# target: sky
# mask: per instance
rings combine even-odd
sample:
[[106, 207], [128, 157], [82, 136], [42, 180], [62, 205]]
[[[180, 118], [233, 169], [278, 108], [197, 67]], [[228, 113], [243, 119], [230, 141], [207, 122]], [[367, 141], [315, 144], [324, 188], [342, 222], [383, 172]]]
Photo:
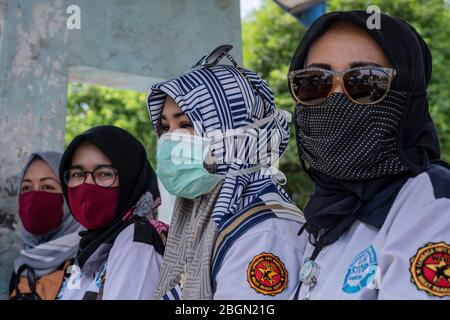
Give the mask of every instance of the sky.
[[259, 8], [262, 3], [262, 0], [240, 0], [240, 4], [241, 18], [245, 16], [249, 13], [254, 9]]

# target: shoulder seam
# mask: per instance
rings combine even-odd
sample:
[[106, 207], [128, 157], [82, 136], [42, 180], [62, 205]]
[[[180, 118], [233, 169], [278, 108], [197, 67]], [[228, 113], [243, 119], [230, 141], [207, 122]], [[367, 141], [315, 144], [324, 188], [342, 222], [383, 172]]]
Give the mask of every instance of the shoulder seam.
[[[270, 230], [261, 230], [263, 231], [259, 231], [252, 233], [250, 233], [246, 234], [246, 232], [243, 234], [238, 238], [236, 240], [230, 247], [231, 248], [237, 243], [241, 240], [244, 240], [249, 237], [260, 234], [269, 233], [270, 233]], [[295, 243], [287, 239], [283, 236], [272, 232], [271, 234], [276, 237], [284, 240], [286, 242], [284, 243], [288, 243], [295, 247], [298, 247]], [[277, 217], [273, 217], [261, 222], [262, 223], [266, 221], [272, 220], [276, 218]], [[250, 229], [246, 231], [248, 232], [252, 230], [253, 229]], [[299, 239], [302, 236], [298, 236]], [[301, 224], [300, 221], [299, 224]]]
[[[450, 170], [442, 166], [437, 165], [432, 168], [426, 172], [432, 188], [433, 190], [433, 194], [435, 198], [435, 200], [443, 198], [450, 199]], [[448, 171], [448, 177], [449, 180], [447, 182], [445, 179], [447, 176], [444, 176], [444, 179], [439, 179], [442, 177], [438, 174], [440, 170], [444, 170]]]

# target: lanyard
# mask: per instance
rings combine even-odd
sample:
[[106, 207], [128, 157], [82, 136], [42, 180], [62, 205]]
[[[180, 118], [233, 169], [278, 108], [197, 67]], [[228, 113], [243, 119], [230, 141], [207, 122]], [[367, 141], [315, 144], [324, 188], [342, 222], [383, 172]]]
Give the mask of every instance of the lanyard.
[[[299, 277], [300, 281], [299, 285], [298, 285], [293, 299], [298, 300], [299, 295], [301, 288], [304, 283], [310, 286], [310, 291], [315, 286], [320, 269], [319, 265], [315, 261], [315, 260], [324, 246], [322, 241], [315, 246], [312, 254], [307, 262], [305, 262], [300, 271]], [[299, 236], [304, 230], [304, 226], [299, 230]]]

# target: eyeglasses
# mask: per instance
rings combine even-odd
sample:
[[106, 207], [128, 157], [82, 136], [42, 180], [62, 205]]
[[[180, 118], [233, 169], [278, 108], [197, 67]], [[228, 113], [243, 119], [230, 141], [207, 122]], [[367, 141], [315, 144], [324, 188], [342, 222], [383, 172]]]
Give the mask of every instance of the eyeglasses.
[[207, 68], [212, 67], [218, 64], [225, 56], [248, 82], [255, 92], [259, 95], [259, 90], [255, 88], [243, 69], [235, 60], [229, 53], [233, 48], [233, 46], [229, 44], [224, 44], [226, 45], [221, 45], [217, 47], [209, 53], [202, 56], [191, 68], [192, 69], [203, 67]]
[[316, 105], [321, 103], [331, 95], [335, 81], [339, 81], [343, 86], [345, 94], [354, 102], [360, 104], [375, 104], [381, 101], [386, 95], [389, 90], [392, 80], [396, 74], [396, 70], [391, 68], [368, 66], [364, 67], [351, 68], [341, 72], [336, 72], [318, 68], [311, 68], [292, 71], [288, 73], [289, 84], [291, 94], [296, 101], [305, 105]]
[[117, 171], [114, 167], [106, 166], [101, 166], [92, 171], [87, 171], [77, 168], [73, 168], [65, 171], [64, 176], [64, 181], [67, 186], [71, 188], [76, 187], [85, 183], [88, 175], [90, 174], [94, 183], [99, 186], [106, 187], [111, 187], [115, 182], [117, 178]]

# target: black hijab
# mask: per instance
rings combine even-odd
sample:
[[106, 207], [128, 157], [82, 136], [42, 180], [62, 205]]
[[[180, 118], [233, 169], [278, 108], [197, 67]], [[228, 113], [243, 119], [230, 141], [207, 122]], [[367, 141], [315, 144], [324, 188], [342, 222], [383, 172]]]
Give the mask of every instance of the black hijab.
[[[397, 154], [408, 169], [406, 173], [363, 181], [340, 181], [327, 176], [311, 168], [307, 170], [315, 185], [315, 189], [304, 211], [307, 221], [305, 228], [313, 235], [316, 246], [325, 246], [336, 241], [357, 219], [378, 228], [382, 226], [393, 202], [401, 188], [408, 178], [419, 174], [429, 168], [431, 162], [438, 162], [440, 158], [440, 151], [437, 133], [429, 113], [426, 92], [431, 76], [432, 63], [431, 52], [423, 39], [413, 27], [401, 19], [381, 14], [381, 29], [367, 29], [366, 22], [370, 15], [363, 11], [350, 11], [348, 12], [335, 12], [324, 15], [314, 22], [300, 43], [291, 61], [290, 71], [303, 68], [311, 45], [337, 21], [347, 21], [364, 30], [377, 42], [397, 72], [396, 77], [391, 85], [391, 89], [408, 93], [405, 105], [405, 109], [397, 138]], [[299, 145], [297, 128], [296, 132], [299, 156], [301, 152]], [[302, 166], [306, 168], [304, 162], [300, 159]]]
[[[80, 234], [82, 238], [80, 242], [77, 258], [78, 264], [82, 267], [87, 260], [102, 243], [113, 243], [118, 234], [125, 228], [127, 224], [121, 220], [125, 213], [136, 204], [140, 197], [148, 191], [153, 195], [154, 201], [160, 196], [155, 173], [149, 164], [144, 146], [132, 135], [126, 131], [120, 128], [112, 126], [98, 126], [83, 133], [74, 138], [64, 153], [61, 162], [59, 170], [59, 175], [60, 181], [64, 181], [64, 172], [71, 167], [73, 154], [79, 145], [84, 141], [88, 141], [100, 149], [110, 160], [118, 172], [119, 180], [119, 191], [116, 215], [113, 221], [99, 229], [84, 231]], [[63, 193], [70, 209], [70, 204], [68, 200], [68, 190], [65, 183], [61, 183]]]

